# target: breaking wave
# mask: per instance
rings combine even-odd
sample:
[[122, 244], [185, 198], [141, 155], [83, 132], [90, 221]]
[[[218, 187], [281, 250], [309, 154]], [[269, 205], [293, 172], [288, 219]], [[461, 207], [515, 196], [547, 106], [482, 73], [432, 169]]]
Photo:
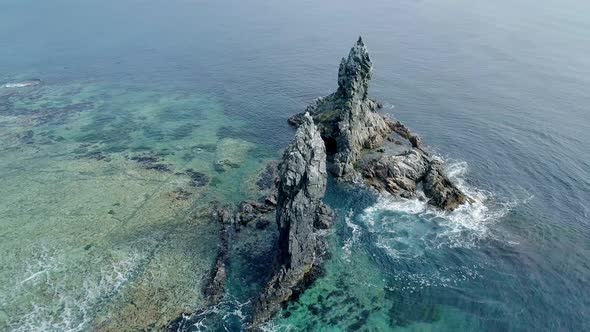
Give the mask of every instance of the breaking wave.
[[354, 213], [351, 209], [345, 218], [346, 226], [351, 230], [352, 234], [350, 238], [346, 239], [342, 247], [344, 259], [348, 262], [350, 262], [350, 258], [352, 251], [352, 245], [358, 241], [361, 233], [361, 227], [353, 222]]
[[183, 315], [182, 320], [176, 330], [179, 331], [220, 331], [218, 330], [230, 331], [238, 329], [241, 330], [247, 328], [247, 317], [246, 308], [252, 303], [249, 301], [241, 302], [229, 295], [225, 299], [216, 305], [190, 315]]
[[[32, 259], [27, 265], [23, 278], [16, 282], [12, 292], [6, 302], [12, 302], [31, 297], [32, 302], [15, 304], [22, 309], [28, 308], [26, 313], [13, 318], [9, 324], [13, 332], [26, 331], [85, 331], [92, 319], [96, 307], [101, 301], [118, 293], [122, 287], [126, 284], [141, 258], [140, 254], [136, 252], [131, 252], [113, 261], [94, 276], [88, 276], [81, 280], [75, 279], [77, 274], [67, 274], [68, 267], [63, 264], [64, 260], [47, 249], [43, 248], [36, 258]], [[28, 297], [23, 295], [28, 293]]]
[[445, 247], [458, 248], [456, 247], [469, 248], [476, 247], [484, 239], [499, 239], [491, 227], [520, 202], [514, 201], [503, 202], [491, 192], [473, 187], [466, 183], [464, 176], [468, 170], [467, 162], [457, 162], [448, 164], [447, 173], [450, 179], [473, 200], [450, 212], [445, 212], [434, 208], [429, 205], [423, 193], [418, 192], [418, 198], [408, 199], [396, 198], [388, 194], [381, 194], [375, 204], [365, 209], [359, 217], [360, 222], [366, 226], [367, 231], [375, 235], [375, 245], [394, 258], [404, 258], [411, 259], [422, 255], [425, 250], [435, 250]]

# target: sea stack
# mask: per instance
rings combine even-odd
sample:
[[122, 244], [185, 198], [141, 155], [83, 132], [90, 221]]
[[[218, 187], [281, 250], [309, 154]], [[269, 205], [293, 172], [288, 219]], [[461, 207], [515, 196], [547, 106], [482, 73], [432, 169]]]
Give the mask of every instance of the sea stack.
[[256, 305], [253, 325], [257, 326], [270, 318], [288, 301], [296, 295], [302, 292], [315, 277], [316, 273], [320, 266], [325, 247], [324, 241], [318, 231], [322, 228], [327, 227], [332, 223], [333, 215], [331, 211], [322, 201], [326, 189], [327, 179], [325, 146], [318, 129], [309, 113], [301, 117], [300, 125], [294, 138], [284, 153], [282, 160], [278, 167], [278, 188], [276, 219], [279, 230], [279, 253], [276, 271], [265, 289]]
[[350, 179], [355, 176], [354, 164], [358, 159], [362, 150], [378, 147], [392, 131], [390, 126], [385, 118], [376, 112], [379, 107], [378, 103], [368, 98], [369, 82], [372, 76], [373, 65], [363, 40], [359, 37], [358, 41], [352, 48], [347, 58], [342, 58], [338, 73], [338, 90], [332, 94], [314, 101], [305, 111], [290, 118], [289, 122], [294, 125], [298, 125], [301, 121], [303, 113], [309, 112], [313, 117], [319, 129], [326, 146], [329, 160], [328, 169], [334, 176]]
[[292, 116], [288, 122], [297, 127], [304, 121], [305, 113], [311, 114], [319, 130], [326, 148], [328, 169], [334, 176], [344, 180], [351, 180], [361, 177], [370, 185], [379, 191], [385, 191], [397, 197], [409, 198], [417, 196], [417, 188], [422, 184], [425, 196], [429, 199], [430, 204], [444, 210], [452, 210], [469, 200], [446, 176], [442, 162], [427, 151], [421, 138], [415, 135], [401, 122], [392, 120], [379, 113], [380, 104], [368, 97], [368, 90], [373, 68], [372, 61], [361, 37], [351, 49], [347, 58], [342, 59], [338, 73], [338, 87], [336, 92], [316, 100], [302, 113]]

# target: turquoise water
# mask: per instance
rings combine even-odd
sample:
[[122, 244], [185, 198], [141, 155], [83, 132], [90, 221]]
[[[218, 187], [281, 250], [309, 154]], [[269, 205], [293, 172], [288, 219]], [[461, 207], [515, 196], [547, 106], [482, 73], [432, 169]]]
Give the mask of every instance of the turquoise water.
[[[0, 88], [0, 331], [86, 331], [157, 330], [182, 313], [202, 309], [201, 284], [216, 255], [218, 228], [207, 219], [211, 201], [236, 201], [259, 196], [255, 177], [270, 159], [276, 158], [294, 134], [285, 121], [314, 98], [334, 91], [338, 62], [361, 33], [376, 64], [371, 94], [385, 103], [385, 110], [423, 136], [431, 149], [446, 160], [451, 176], [477, 203], [447, 215], [435, 212], [418, 201], [399, 201], [332, 183], [326, 200], [338, 211], [338, 222], [330, 239], [332, 254], [323, 277], [268, 325], [274, 330], [525, 331], [581, 331], [590, 329], [590, 207], [590, 151], [587, 147], [590, 133], [590, 5], [582, 1], [384, 1], [204, 1], [18, 1], [0, 1], [0, 84], [39, 77], [44, 83], [36, 88]], [[250, 230], [238, 236], [231, 263], [226, 302], [204, 315], [194, 330], [240, 329], [264, 275], [265, 259], [273, 253], [271, 229], [259, 232]]]

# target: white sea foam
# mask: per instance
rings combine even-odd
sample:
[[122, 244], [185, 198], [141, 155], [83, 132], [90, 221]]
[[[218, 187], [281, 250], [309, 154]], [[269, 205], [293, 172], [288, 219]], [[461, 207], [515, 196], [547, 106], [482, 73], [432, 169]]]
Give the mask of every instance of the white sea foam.
[[436, 270], [425, 273], [412, 273], [405, 271], [400, 271], [392, 278], [395, 282], [394, 285], [388, 287], [389, 290], [396, 290], [400, 291], [413, 292], [432, 287], [455, 287], [464, 282], [481, 278], [480, 270], [484, 267], [480, 265], [474, 265], [470, 266], [442, 267]]
[[186, 322], [190, 322], [192, 330], [201, 331], [218, 331], [221, 323], [221, 327], [226, 331], [232, 330], [232, 326], [238, 321], [245, 329], [247, 326], [247, 316], [243, 307], [250, 305], [250, 301], [241, 302], [234, 298], [228, 295], [224, 300], [213, 306], [206, 309], [190, 315], [183, 315], [183, 319]]
[[345, 218], [345, 221], [348, 228], [351, 229], [352, 234], [350, 238], [346, 239], [342, 248], [344, 255], [344, 259], [350, 263], [351, 250], [354, 243], [358, 242], [361, 233], [361, 229], [359, 225], [355, 224], [352, 219], [354, 215], [353, 211], [351, 209]]
[[502, 202], [494, 197], [493, 193], [470, 186], [463, 177], [468, 170], [468, 164], [464, 162], [448, 163], [447, 172], [450, 179], [473, 200], [451, 212], [444, 212], [430, 206], [419, 192], [419, 198], [411, 199], [399, 199], [387, 194], [381, 195], [375, 204], [364, 210], [360, 219], [366, 224], [369, 231], [377, 235], [376, 245], [384, 250], [391, 256], [397, 258], [413, 258], [421, 254], [421, 250], [438, 249], [444, 247], [473, 247], [478, 245], [482, 240], [496, 237], [494, 232], [490, 231], [495, 223], [503, 217], [515, 206], [517, 202]]
[[131, 252], [118, 259], [114, 259], [111, 266], [104, 268], [96, 275], [86, 277], [81, 281], [73, 278], [82, 277], [76, 273], [68, 275], [69, 268], [63, 264], [60, 255], [43, 248], [35, 259], [31, 259], [26, 268], [25, 277], [16, 283], [9, 301], [19, 301], [19, 299], [26, 298], [23, 294], [34, 295], [28, 305], [30, 311], [14, 319], [9, 323], [13, 332], [28, 331], [65, 331], [74, 332], [87, 330], [87, 325], [91, 320], [94, 306], [104, 298], [116, 294], [127, 281], [141, 258], [137, 252]]
[[2, 84], [4, 85], [0, 85], [1, 88], [17, 88], [28, 87], [38, 85], [42, 82], [39, 80], [27, 80], [25, 81], [17, 82]]
[[297, 327], [291, 324], [278, 324], [274, 322], [271, 321], [264, 324], [260, 327], [260, 330], [264, 332], [285, 332], [298, 331]]

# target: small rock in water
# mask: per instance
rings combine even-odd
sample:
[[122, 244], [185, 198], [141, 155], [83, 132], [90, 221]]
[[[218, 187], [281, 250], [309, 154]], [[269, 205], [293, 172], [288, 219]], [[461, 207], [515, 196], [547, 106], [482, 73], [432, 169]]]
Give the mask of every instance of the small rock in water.
[[128, 159], [138, 162], [141, 167], [145, 169], [154, 170], [162, 172], [172, 172], [169, 166], [165, 164], [160, 163], [161, 159], [160, 156], [154, 153], [147, 153], [142, 155], [135, 156]]
[[223, 160], [216, 161], [214, 167], [217, 172], [225, 172], [228, 168], [233, 169], [239, 168], [241, 166], [240, 165], [231, 161], [227, 159], [223, 159]]
[[29, 130], [20, 135], [20, 141], [25, 144], [31, 144], [35, 141], [33, 139], [34, 136], [34, 132], [31, 130]]
[[261, 173], [256, 183], [257, 187], [261, 190], [265, 190], [270, 189], [274, 186], [275, 182], [277, 179], [277, 162], [270, 162], [264, 169]]
[[184, 174], [188, 175], [191, 179], [191, 184], [196, 187], [202, 187], [208, 184], [209, 182], [209, 177], [206, 175], [202, 173], [196, 171], [192, 169], [187, 169]]
[[239, 206], [239, 210], [237, 214], [237, 219], [241, 225], [245, 225], [254, 220], [270, 212], [276, 208], [274, 206], [266, 203], [261, 203], [254, 201], [242, 201]]
[[182, 188], [176, 188], [176, 189], [168, 194], [169, 197], [176, 201], [181, 201], [188, 200], [192, 194], [191, 192], [187, 191]]
[[413, 135], [411, 136], [410, 136], [409, 140], [413, 148], [422, 148], [422, 140], [419, 136]]
[[256, 228], [259, 229], [264, 229], [269, 226], [271, 222], [267, 219], [259, 219], [256, 223]]
[[169, 167], [169, 166], [162, 164], [147, 164], [149, 165], [144, 165], [142, 166], [146, 169], [154, 170], [162, 172], [170, 172], [171, 170]]

